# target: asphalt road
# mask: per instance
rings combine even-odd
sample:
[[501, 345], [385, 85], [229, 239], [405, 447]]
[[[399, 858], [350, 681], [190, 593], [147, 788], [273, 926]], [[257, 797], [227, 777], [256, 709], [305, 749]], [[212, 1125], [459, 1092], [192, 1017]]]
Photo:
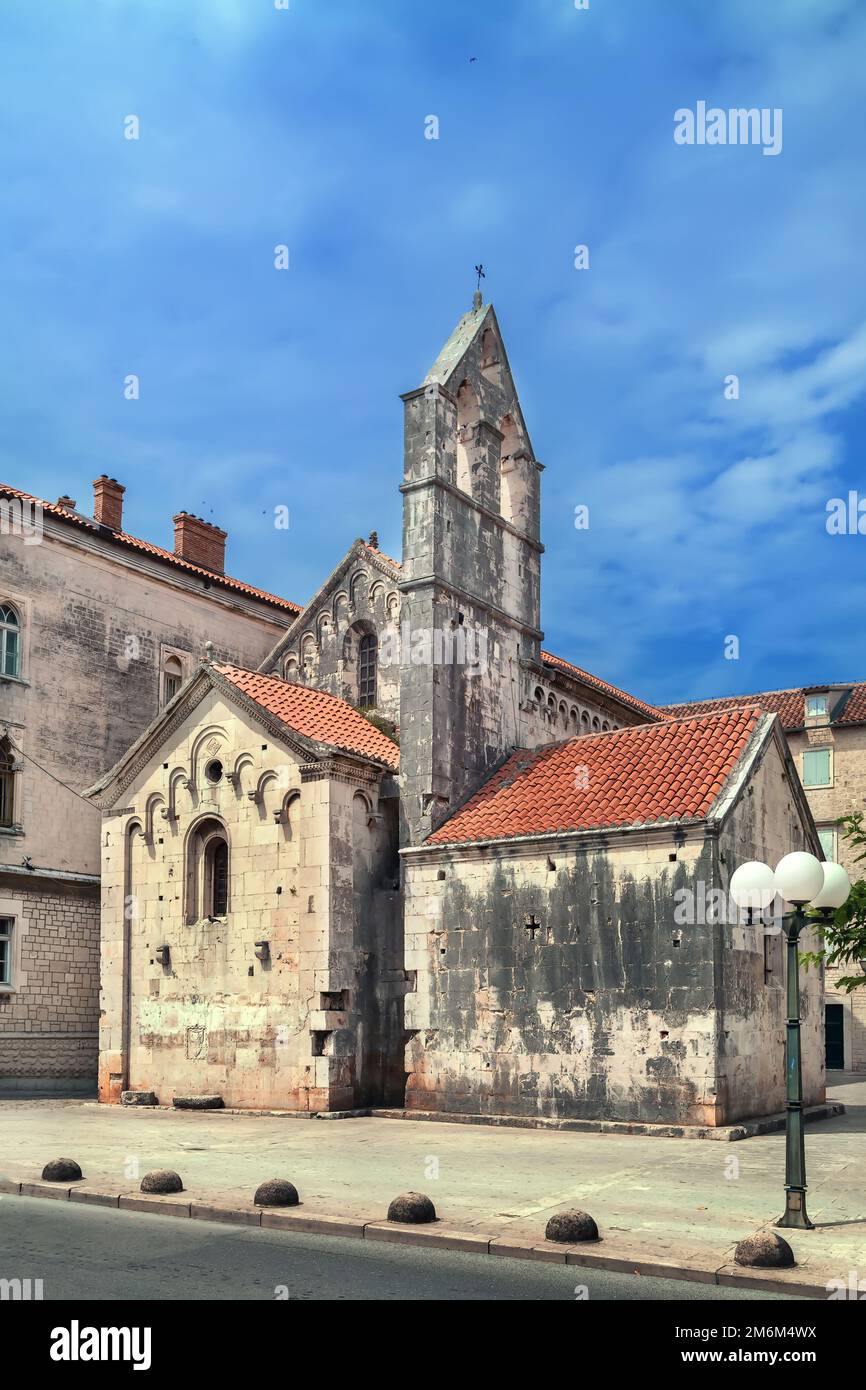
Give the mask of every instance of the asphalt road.
[[333, 1300], [574, 1300], [581, 1285], [591, 1300], [765, 1300], [768, 1295], [707, 1285], [463, 1253], [392, 1246], [377, 1242], [259, 1230], [121, 1212], [46, 1200], [0, 1196], [0, 1279], [42, 1279], [44, 1300], [272, 1300], [285, 1297], [302, 1301]]

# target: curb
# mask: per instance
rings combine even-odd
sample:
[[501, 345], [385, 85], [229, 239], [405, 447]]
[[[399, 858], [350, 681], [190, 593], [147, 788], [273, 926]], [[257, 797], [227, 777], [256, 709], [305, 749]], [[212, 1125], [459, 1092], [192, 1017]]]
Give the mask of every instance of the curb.
[[[565, 1132], [592, 1133], [731, 1142], [785, 1130], [786, 1118], [784, 1111], [720, 1127], [674, 1125], [611, 1120], [552, 1119], [541, 1117], [498, 1116], [473, 1113], [377, 1108], [331, 1111], [302, 1111], [224, 1107], [204, 1110], [179, 1110], [171, 1105], [142, 1106], [117, 1105], [87, 1099], [82, 1107], [114, 1112], [192, 1114], [210, 1117], [232, 1116], [294, 1120], [338, 1120], [370, 1118]], [[845, 1103], [826, 1101], [803, 1110], [803, 1123], [814, 1123], [846, 1113]]]
[[705, 1267], [670, 1264], [642, 1256], [604, 1255], [582, 1245], [571, 1246], [456, 1230], [439, 1224], [424, 1227], [386, 1222], [379, 1217], [368, 1219], [322, 1214], [305, 1214], [301, 1210], [249, 1209], [155, 1196], [112, 1194], [93, 1188], [0, 1180], [0, 1194], [69, 1201], [115, 1208], [125, 1212], [217, 1222], [247, 1227], [336, 1236], [510, 1258], [525, 1259], [684, 1281], [827, 1299], [827, 1285], [796, 1281], [783, 1275], [743, 1269], [727, 1260]]
[[[373, 1118], [432, 1122], [565, 1132], [592, 1133], [731, 1142], [785, 1130], [786, 1112], [779, 1112], [730, 1125], [716, 1127], [679, 1125], [609, 1120], [551, 1119], [540, 1117], [500, 1116], [471, 1113], [393, 1109], [374, 1109], [368, 1112]], [[812, 1123], [832, 1118], [845, 1113], [845, 1104], [838, 1102], [826, 1101], [803, 1110], [803, 1123]]]

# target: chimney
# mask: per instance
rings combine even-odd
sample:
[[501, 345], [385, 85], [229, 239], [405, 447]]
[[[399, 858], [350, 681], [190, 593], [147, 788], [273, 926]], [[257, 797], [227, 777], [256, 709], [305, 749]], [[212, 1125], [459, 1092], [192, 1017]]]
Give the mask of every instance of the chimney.
[[76, 501], [67, 495], [63, 494], [57, 498], [57, 505], [65, 508], [69, 510], [75, 510], [77, 505]]
[[104, 474], [93, 481], [94, 497], [94, 518], [96, 522], [115, 531], [122, 531], [122, 510], [125, 487], [112, 478]]
[[188, 562], [224, 575], [226, 531], [192, 514], [181, 512], [174, 517], [174, 554]]

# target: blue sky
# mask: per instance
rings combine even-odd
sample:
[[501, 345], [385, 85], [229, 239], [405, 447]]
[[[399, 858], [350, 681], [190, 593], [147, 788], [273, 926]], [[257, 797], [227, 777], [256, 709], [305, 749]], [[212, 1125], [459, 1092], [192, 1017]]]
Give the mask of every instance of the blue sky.
[[[126, 484], [126, 528], [168, 546], [176, 509], [198, 511], [229, 530], [229, 572], [304, 602], [355, 537], [377, 527], [383, 549], [400, 556], [401, 392], [417, 386], [473, 294], [473, 264], [483, 261], [543, 475], [543, 617], [547, 647], [654, 701], [866, 677], [866, 537], [826, 534], [826, 500], [866, 489], [865, 94], [866, 6], [854, 0], [593, 0], [584, 12], [565, 0], [292, 0], [286, 12], [267, 0], [72, 0], [48, 7], [7, 0], [0, 8], [0, 304], [0, 478], [51, 498], [67, 491], [89, 510], [91, 479], [104, 470]], [[754, 146], [677, 146], [673, 112], [697, 104], [783, 109], [783, 149], [773, 158]], [[273, 270], [275, 244], [290, 246], [290, 270]], [[126, 374], [140, 376], [140, 400], [123, 399]], [[276, 505], [291, 507], [290, 531], [273, 528]], [[590, 529], [573, 528], [575, 505], [590, 506]], [[590, 269], [574, 270], [577, 243], [590, 246]], [[726, 375], [739, 375], [740, 400], [724, 400]], [[141, 120], [137, 142], [122, 135], [128, 114]], [[739, 637], [739, 660], [724, 659], [727, 635]], [[439, 117], [439, 140], [423, 138], [429, 114]]]

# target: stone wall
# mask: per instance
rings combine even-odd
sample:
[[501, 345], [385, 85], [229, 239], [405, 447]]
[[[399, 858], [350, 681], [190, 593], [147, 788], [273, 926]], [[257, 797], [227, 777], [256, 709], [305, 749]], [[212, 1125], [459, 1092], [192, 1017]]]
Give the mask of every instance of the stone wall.
[[[717, 922], [702, 907], [709, 889], [726, 887], [734, 858], [769, 857], [803, 845], [804, 829], [775, 749], [743, 791], [726, 824], [722, 851], [713, 827], [600, 835], [583, 834], [532, 844], [456, 849], [445, 846], [406, 850], [406, 966], [417, 987], [406, 996], [407, 1108], [448, 1112], [718, 1125], [784, 1105], [784, 978], [778, 950], [776, 972], [765, 984], [762, 934]], [[823, 1098], [819, 976], [804, 979], [804, 1061], [809, 1102]], [[684, 892], [696, 904], [691, 922], [677, 917]]]
[[[829, 828], [840, 816], [866, 810], [866, 727], [818, 726], [789, 735], [789, 743], [801, 778], [803, 767], [802, 754], [808, 748], [827, 746], [832, 749], [831, 786], [826, 788], [806, 788], [805, 792], [818, 828]], [[845, 1068], [866, 1073], [866, 985], [847, 995], [835, 988], [836, 979], [858, 973], [851, 963], [841, 968], [832, 966], [826, 973], [826, 1002], [841, 1005], [843, 1010]], [[866, 865], [856, 860], [840, 829], [836, 835], [836, 858], [848, 872], [852, 881], [866, 876]]]
[[99, 896], [97, 888], [16, 879], [0, 884], [0, 916], [13, 918], [12, 987], [0, 986], [0, 1090], [77, 1082], [87, 1089], [95, 1085], [97, 1053], [99, 934]]
[[[313, 764], [213, 690], [170, 735], [124, 793], [121, 813], [106, 816], [103, 856], [102, 1026], [100, 1032], [100, 1099], [115, 1101], [123, 1088], [155, 1090], [163, 1103], [178, 1094], [217, 1093], [230, 1106], [332, 1111], [383, 1100], [381, 1052], [400, 1052], [381, 1027], [369, 1033], [371, 979], [383, 963], [355, 917], [355, 898], [390, 887], [395, 849], [388, 816], [379, 807], [379, 776], [370, 766], [344, 758]], [[196, 895], [193, 846], [199, 826], [221, 825], [228, 841], [229, 909], [216, 917]], [[355, 856], [367, 858], [367, 881], [356, 884]], [[224, 773], [215, 783], [204, 770], [218, 760]], [[386, 945], [399, 962], [399, 930]]]

